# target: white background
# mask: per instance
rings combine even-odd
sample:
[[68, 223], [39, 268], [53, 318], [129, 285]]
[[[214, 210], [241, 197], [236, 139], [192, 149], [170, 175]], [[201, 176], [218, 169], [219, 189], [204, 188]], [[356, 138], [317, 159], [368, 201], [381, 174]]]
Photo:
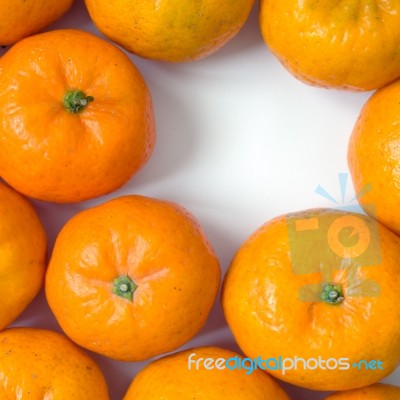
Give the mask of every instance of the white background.
[[[348, 171], [346, 156], [348, 139], [360, 109], [371, 94], [335, 91], [310, 87], [294, 79], [270, 53], [262, 41], [258, 24], [258, 3], [243, 30], [224, 48], [209, 58], [191, 63], [171, 64], [144, 60], [131, 55], [132, 59], [143, 75], [152, 93], [155, 109], [158, 139], [152, 158], [144, 168], [120, 190], [108, 196], [80, 204], [62, 205], [34, 202], [48, 233], [51, 251], [55, 237], [64, 223], [78, 211], [117, 196], [136, 193], [177, 202], [187, 208], [197, 217], [215, 248], [224, 272], [238, 247], [255, 229], [268, 220], [283, 213], [314, 207], [332, 207], [333, 203], [315, 193], [318, 183], [340, 201], [338, 173]], [[133, 377], [148, 362], [136, 363], [116, 362], [91, 353], [101, 367], [107, 379], [112, 399], [121, 399]], [[215, 345], [238, 350], [224, 320], [218, 300], [207, 324], [197, 337], [181, 349], [202, 345]], [[39, 327], [60, 330], [41, 293], [13, 325]], [[72, 9], [61, 21], [49, 28], [80, 28], [101, 36], [90, 21], [82, 0], [77, 0]], [[294, 400], [314, 400], [324, 398], [323, 394], [296, 388], [283, 384]], [[386, 381], [400, 384], [400, 369]], [[346, 201], [354, 196], [350, 179]]]

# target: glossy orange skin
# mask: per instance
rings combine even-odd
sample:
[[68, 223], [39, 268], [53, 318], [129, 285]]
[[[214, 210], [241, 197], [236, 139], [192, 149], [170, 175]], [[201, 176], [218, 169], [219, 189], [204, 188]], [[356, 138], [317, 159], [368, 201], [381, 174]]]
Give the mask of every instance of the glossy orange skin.
[[[101, 205], [79, 213], [68, 222], [58, 236], [47, 272], [45, 288], [48, 302], [62, 328], [69, 337], [83, 347], [115, 359], [130, 361], [142, 360], [177, 348], [196, 335], [205, 322], [216, 298], [220, 281], [219, 264], [214, 252], [194, 218], [180, 206], [167, 202], [139, 196], [127, 196], [112, 200]], [[113, 279], [127, 274], [138, 287], [134, 293], [132, 302], [113, 293]]]
[[[148, 160], [155, 142], [155, 133], [151, 97], [144, 81], [132, 62], [121, 50], [91, 34], [75, 30], [58, 30], [27, 38], [17, 43], [0, 60], [0, 116], [2, 123], [0, 127], [0, 176], [20, 192], [38, 199], [55, 202], [76, 202], [99, 196], [119, 188]], [[71, 89], [78, 89], [95, 98], [81, 113], [73, 114], [67, 110], [63, 103], [65, 94]]]
[[400, 3], [395, 0], [383, 1], [379, 0], [358, 2], [353, 0], [338, 1], [326, 0], [321, 1], [311, 0], [300, 1], [296, 0], [277, 1], [273, 0], [260, 0], [260, 23], [263, 36], [269, 48], [286, 68], [296, 77], [306, 83], [323, 87], [356, 90], [371, 90], [379, 88], [400, 77], [400, 54], [399, 50], [400, 34]]
[[5, 0], [0, 0], [0, 45], [10, 45], [15, 43], [23, 38], [38, 32], [44, 28], [57, 20], [68, 11], [74, 0], [33, 0], [27, 1]]
[[123, 400], [146, 400], [150, 399], [179, 400], [195, 399], [200, 400], [220, 400], [224, 399], [241, 400], [290, 400], [286, 394], [272, 378], [260, 370], [256, 370], [249, 374], [243, 369], [230, 370], [226, 368], [222, 370], [216, 368], [208, 370], [199, 364], [198, 370], [193, 363], [190, 370], [188, 366], [188, 358], [192, 352], [196, 354], [194, 360], [211, 358], [215, 360], [222, 358], [226, 360], [233, 357], [243, 357], [231, 351], [216, 347], [201, 347], [191, 349], [170, 355], [152, 362], [137, 375], [131, 384]]
[[[400, 138], [400, 80], [378, 91], [367, 101], [360, 114], [354, 128], [349, 142], [348, 153], [348, 163], [356, 193], [360, 192], [365, 187], [369, 186], [370, 190], [358, 198], [361, 205], [374, 204], [377, 211], [371, 214], [387, 227], [400, 235], [400, 216], [398, 212], [398, 207], [400, 203], [400, 148], [399, 144]], [[369, 212], [367, 206], [365, 211]]]
[[255, 0], [234, 0], [236, 1], [220, 0], [185, 1], [179, 0], [116, 0], [112, 2], [105, 0], [84, 0], [90, 15], [97, 28], [108, 37], [129, 51], [146, 58], [173, 62], [192, 61], [209, 56], [221, 48], [237, 34], [247, 19], [254, 4]]
[[53, 331], [29, 328], [11, 328], [0, 333], [0, 399], [39, 400], [49, 399], [56, 400], [74, 399], [85, 400], [109, 400], [107, 385], [100, 369], [91, 358], [64, 336]]
[[400, 397], [400, 388], [392, 385], [384, 384], [375, 384], [370, 386], [358, 389], [343, 392], [339, 392], [329, 396], [324, 400], [398, 400]]
[[[300, 365], [298, 369], [269, 371], [273, 376], [293, 384], [315, 390], [346, 390], [375, 383], [390, 373], [398, 366], [400, 358], [400, 309], [398, 305], [400, 239], [381, 225], [365, 216], [326, 209], [316, 209], [284, 215], [269, 221], [246, 240], [235, 256], [225, 277], [222, 293], [222, 303], [225, 316], [237, 342], [245, 354], [252, 358], [260, 356], [266, 359], [273, 357], [293, 358], [297, 356], [306, 359], [322, 357], [322, 360], [347, 358], [350, 365], [361, 360], [381, 360], [384, 369], [347, 368], [343, 369], [305, 369]], [[289, 241], [288, 219], [317, 219], [321, 225], [329, 218], [337, 219], [349, 216], [356, 217], [363, 221], [369, 229], [379, 228], [380, 242], [375, 244], [380, 252], [380, 263], [369, 266], [362, 266], [350, 258], [343, 258], [333, 265], [326, 263], [327, 248], [309, 242], [310, 246], [301, 253], [302, 260], [314, 259], [317, 270], [319, 261], [320, 272], [295, 273], [292, 266], [293, 248]], [[308, 285], [315, 285], [319, 288], [323, 281], [342, 284], [344, 299], [340, 305], [327, 304], [319, 299], [306, 301], [300, 297], [301, 290]], [[380, 292], [369, 290], [368, 294], [356, 295], [357, 291], [368, 289], [367, 280], [371, 280], [380, 285]], [[317, 232], [318, 238], [326, 241], [326, 232]], [[360, 236], [361, 244], [364, 239]]]
[[0, 330], [15, 320], [33, 299], [42, 287], [46, 263], [46, 253], [47, 241], [44, 229], [35, 211], [29, 202], [19, 194], [4, 184], [0, 183], [0, 291], [1, 295], [0, 302]]

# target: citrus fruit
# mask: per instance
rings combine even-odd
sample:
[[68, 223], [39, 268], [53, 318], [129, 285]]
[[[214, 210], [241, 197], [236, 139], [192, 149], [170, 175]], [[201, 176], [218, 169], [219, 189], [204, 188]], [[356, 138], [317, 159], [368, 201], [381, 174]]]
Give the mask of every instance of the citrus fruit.
[[319, 1], [311, 0], [299, 1], [293, 0], [283, 1], [261, 0], [260, 7], [260, 23], [263, 36], [269, 48], [292, 74], [306, 83], [324, 87], [357, 90], [372, 90], [383, 86], [400, 77], [400, 54], [399, 50], [400, 32], [400, 3], [392, 0], [385, 2], [377, 0], [361, 2], [349, 1]]
[[142, 360], [175, 349], [193, 337], [204, 324], [215, 300], [219, 288], [220, 274], [219, 263], [202, 230], [192, 216], [180, 206], [164, 201], [133, 195], [118, 198], [77, 214], [62, 229], [56, 241], [47, 272], [45, 286], [48, 303], [65, 333], [83, 347], [115, 359], [130, 361]]
[[33, 0], [27, 1], [5, 0], [0, 0], [0, 45], [4, 46], [13, 44], [26, 36], [36, 33], [57, 20], [68, 11], [74, 0]]
[[273, 376], [301, 387], [317, 390], [345, 390], [372, 384], [391, 373], [398, 365], [400, 360], [400, 310], [398, 306], [398, 288], [400, 284], [400, 270], [397, 265], [400, 252], [400, 238], [368, 216], [344, 211], [325, 209], [314, 209], [280, 216], [266, 223], [247, 239], [235, 256], [225, 277], [222, 294], [222, 304], [227, 321], [239, 346], [247, 356], [252, 358], [261, 357], [269, 362], [269, 371]]
[[[137, 375], [131, 384], [123, 400], [145, 400], [149, 399], [180, 400], [194, 399], [199, 400], [219, 400], [223, 399], [242, 400], [289, 400], [289, 398], [274, 380], [265, 373], [258, 369], [252, 371], [243, 369], [235, 369], [227, 368], [225, 364], [229, 362], [233, 367], [235, 362], [241, 364], [244, 360], [241, 356], [231, 351], [215, 347], [202, 347], [191, 349], [170, 355], [152, 362]], [[190, 358], [194, 363], [189, 364]]]
[[145, 82], [131, 61], [121, 50], [91, 34], [75, 30], [59, 30], [29, 37], [17, 43], [0, 59], [0, 116], [2, 123], [0, 127], [0, 176], [20, 192], [31, 197], [52, 202], [75, 202], [95, 197], [113, 191], [125, 183], [148, 159], [154, 144], [154, 125], [151, 98]]
[[42, 285], [45, 271], [47, 239], [42, 225], [35, 211], [28, 201], [19, 194], [4, 184], [0, 182], [0, 290], [1, 294], [0, 307], [0, 330], [15, 320], [38, 293]]
[[48, 330], [28, 328], [10, 328], [0, 333], [0, 399], [26, 399], [39, 400], [48, 399], [57, 400], [72, 399], [87, 400], [92, 399], [105, 400], [109, 399], [107, 386], [104, 378], [99, 368], [93, 360], [69, 340], [61, 334]]
[[400, 397], [400, 388], [392, 385], [386, 384], [375, 384], [370, 386], [358, 389], [347, 391], [335, 393], [325, 398], [325, 400], [385, 400], [398, 400]]
[[400, 80], [376, 92], [367, 102], [360, 113], [349, 142], [348, 153], [348, 162], [354, 185], [359, 201], [370, 214], [396, 233], [400, 235], [400, 216], [398, 212], [398, 206], [400, 202], [400, 145]]
[[244, 24], [254, 4], [254, 0], [218, 1], [214, 0], [198, 1], [184, 1], [178, 0], [160, 1], [138, 0], [140, 1], [120, 0], [112, 2], [104, 0], [84, 0], [90, 15], [97, 28], [109, 38], [122, 46], [129, 51], [143, 57], [173, 62], [190, 61], [205, 57], [215, 52], [236, 35]]

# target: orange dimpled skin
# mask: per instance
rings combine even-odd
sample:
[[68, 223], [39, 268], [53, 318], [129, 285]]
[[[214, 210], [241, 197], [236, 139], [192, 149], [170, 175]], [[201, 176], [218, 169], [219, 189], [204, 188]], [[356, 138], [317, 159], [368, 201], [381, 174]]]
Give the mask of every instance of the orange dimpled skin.
[[212, 307], [219, 288], [220, 274], [219, 263], [203, 232], [191, 215], [181, 207], [169, 202], [138, 196], [127, 196], [112, 200], [101, 205], [79, 213], [64, 226], [57, 239], [46, 276], [46, 296], [50, 306], [65, 333], [81, 346], [115, 359], [130, 361], [142, 360], [177, 348], [192, 338], [204, 324]]
[[[387, 376], [400, 364], [400, 309], [398, 305], [398, 296], [400, 284], [399, 256], [400, 252], [400, 239], [386, 228], [367, 216], [338, 210], [316, 209], [288, 214], [271, 220], [260, 228], [241, 246], [233, 260], [225, 277], [222, 293], [222, 304], [227, 321], [237, 342], [245, 354], [253, 359], [260, 356], [264, 359], [285, 359], [286, 370], [278, 367], [269, 369], [269, 373], [278, 378], [301, 387], [317, 390], [347, 390], [372, 384]], [[307, 368], [301, 360], [294, 364], [295, 357], [307, 360]], [[374, 365], [365, 364], [374, 361]]]
[[400, 388], [392, 385], [384, 384], [375, 384], [370, 386], [358, 389], [343, 392], [339, 392], [329, 396], [324, 400], [396, 400], [400, 399]]
[[0, 0], [0, 45], [10, 45], [27, 36], [38, 32], [42, 29], [59, 19], [62, 15], [66, 13], [73, 3], [73, 0], [19, 0]]
[[254, 4], [254, 0], [237, 0], [233, 1], [223, 0], [138, 0], [134, 1], [130, 0], [84, 0], [91, 18], [100, 31], [108, 37], [128, 50], [142, 57], [172, 62], [191, 61], [206, 57], [217, 51], [237, 34], [246, 21]]
[[19, 194], [0, 182], [0, 291], [1, 295], [0, 302], [0, 330], [15, 320], [38, 293], [43, 283], [46, 263], [46, 253], [47, 239], [42, 225], [35, 211], [28, 201]]
[[155, 135], [152, 104], [150, 94], [144, 81], [132, 62], [121, 50], [91, 34], [75, 30], [59, 30], [29, 37], [17, 43], [0, 59], [0, 120], [0, 175], [14, 188], [28, 196], [43, 200], [57, 202], [75, 202], [103, 195], [120, 187], [147, 161], [154, 146]]
[[[398, 211], [400, 199], [400, 80], [378, 91], [368, 100], [358, 118], [349, 142], [348, 153], [348, 162], [356, 193], [360, 193], [359, 202], [364, 206], [366, 211], [396, 233], [400, 235], [400, 215]], [[376, 207], [374, 211], [367, 206], [372, 204]]]
[[99, 368], [91, 358], [64, 336], [58, 333], [46, 330], [27, 328], [12, 328], [0, 333], [0, 399], [39, 400], [49, 399], [56, 400], [76, 399], [83, 400], [108, 400], [109, 398], [106, 382]]
[[187, 350], [154, 361], [141, 371], [135, 378], [129, 388], [123, 400], [145, 400], [152, 399], [175, 400], [186, 400], [190, 399], [203, 400], [289, 400], [288, 396], [272, 378], [260, 370], [255, 370], [251, 373], [246, 373], [245, 369], [217, 369], [213, 363], [211, 369], [206, 369], [203, 363], [199, 363], [197, 369], [195, 362], [189, 369], [188, 360], [190, 356], [194, 362], [210, 359], [214, 362], [222, 359], [219, 368], [223, 365], [226, 360], [237, 357], [242, 360], [241, 356], [231, 351], [215, 347], [201, 347]]
[[271, 0], [260, 0], [260, 23], [264, 39], [270, 49], [290, 72], [299, 79], [310, 84], [323, 87], [356, 90], [371, 90], [379, 88], [400, 77], [400, 2], [396, 0], [383, 1], [379, 0], [365, 1], [346, 0], [342, 1], [328, 0], [287, 0], [283, 1]]

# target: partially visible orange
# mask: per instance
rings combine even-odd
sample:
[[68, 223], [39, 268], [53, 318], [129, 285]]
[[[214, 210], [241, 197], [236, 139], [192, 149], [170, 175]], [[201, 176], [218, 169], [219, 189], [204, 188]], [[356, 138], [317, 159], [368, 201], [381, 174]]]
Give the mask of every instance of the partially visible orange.
[[[125, 395], [124, 400], [147, 400], [151, 399], [174, 400], [186, 400], [190, 399], [203, 400], [290, 400], [281, 387], [269, 376], [258, 368], [251, 372], [243, 368], [231, 369], [226, 367], [226, 361], [233, 366], [235, 362], [241, 366], [245, 359], [237, 353], [216, 347], [201, 347], [187, 350], [167, 356], [152, 362], [136, 376]], [[196, 363], [189, 365], [189, 358]], [[246, 366], [250, 367], [249, 359]], [[204, 362], [210, 369], [206, 368]]]
[[10, 45], [15, 43], [25, 37], [36, 33], [57, 20], [68, 11], [74, 0], [17, 0], [0, 0], [0, 45]]
[[115, 359], [130, 361], [141, 360], [176, 349], [196, 335], [204, 324], [214, 303], [219, 288], [220, 276], [219, 262], [203, 231], [193, 217], [184, 208], [169, 202], [133, 195], [117, 198], [77, 214], [64, 226], [57, 238], [46, 275], [46, 296], [50, 306], [65, 333], [83, 347]]
[[155, 141], [155, 130], [151, 97], [145, 81], [127, 55], [115, 46], [89, 33], [76, 30], [57, 30], [26, 38], [14, 45], [0, 60], [0, 176], [18, 191], [28, 196], [42, 200], [62, 203], [82, 201], [111, 192], [120, 187], [149, 160]]
[[108, 400], [109, 396], [106, 382], [101, 370], [91, 358], [64, 336], [58, 333], [48, 330], [28, 328], [11, 328], [0, 333], [0, 399], [63, 400]]
[[358, 200], [368, 213], [399, 235], [400, 231], [400, 215], [398, 211], [400, 202], [400, 79], [394, 83], [374, 93], [367, 102], [360, 113], [349, 142], [348, 153], [348, 162], [355, 189], [359, 195]]
[[325, 400], [400, 400], [400, 389], [399, 387], [387, 384], [375, 384], [370, 386], [369, 386], [358, 389], [347, 391], [335, 393], [325, 398]]
[[[337, 210], [315, 209], [284, 215], [267, 222], [246, 240], [235, 256], [225, 277], [222, 293], [222, 304], [227, 321], [239, 346], [248, 357], [255, 358], [271, 359], [269, 372], [275, 377], [296, 385], [316, 390], [347, 390], [375, 383], [391, 373], [400, 364], [400, 309], [398, 302], [400, 283], [399, 255], [400, 251], [400, 238], [368, 216]], [[374, 365], [365, 364], [373, 361]]]
[[378, 0], [357, 2], [352, 0], [337, 1], [333, 0], [306, 0], [302, 1], [294, 0], [277, 1], [273, 0], [260, 0], [260, 23], [263, 36], [269, 48], [289, 71], [300, 80], [313, 85], [331, 88], [358, 90], [370, 90], [379, 88], [400, 77], [400, 3], [394, 0], [384, 1]]
[[201, 1], [185, 0], [170, 0], [166, 1], [154, 0], [115, 0], [111, 2], [107, 0], [85, 0], [91, 18], [100, 31], [112, 40], [119, 44], [129, 51], [143, 57], [166, 61], [190, 61], [206, 57], [217, 51], [236, 35], [244, 24], [254, 4], [254, 0], [205, 0]]
[[0, 182], [0, 294], [0, 331], [16, 319], [38, 293], [43, 284], [46, 262], [46, 251], [47, 241], [44, 229], [34, 209], [28, 201], [19, 194], [4, 184]]

